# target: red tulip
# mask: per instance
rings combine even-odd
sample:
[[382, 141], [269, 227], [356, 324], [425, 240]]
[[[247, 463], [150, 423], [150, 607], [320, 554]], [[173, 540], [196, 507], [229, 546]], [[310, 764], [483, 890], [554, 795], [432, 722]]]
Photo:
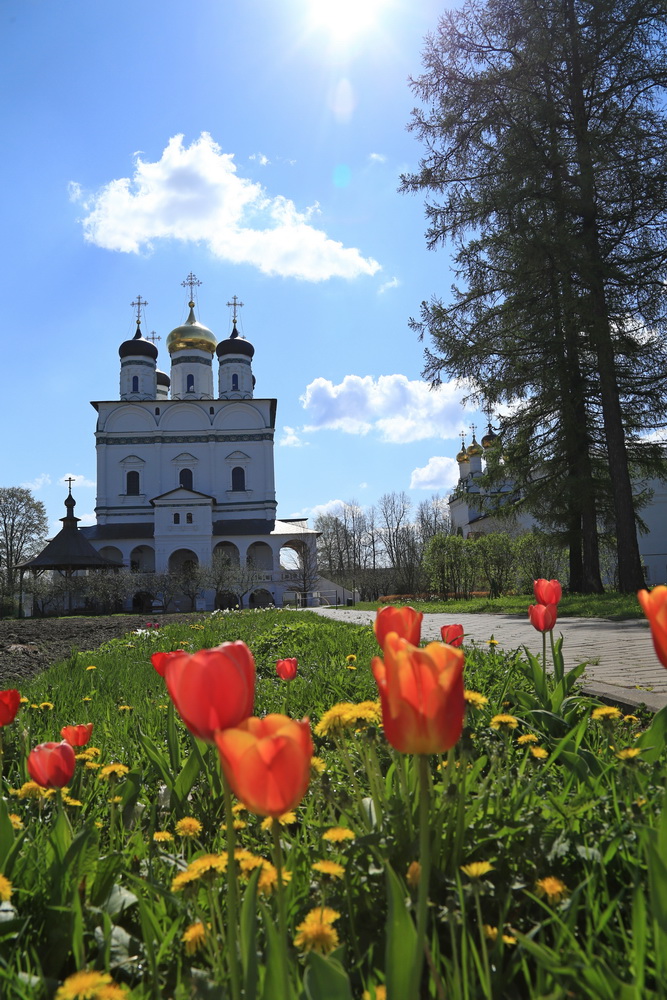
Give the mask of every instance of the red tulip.
[[557, 606], [553, 603], [544, 605], [538, 604], [529, 606], [528, 610], [530, 621], [534, 628], [541, 632], [547, 632], [553, 630], [557, 620]]
[[76, 764], [74, 752], [71, 745], [66, 741], [59, 743], [49, 742], [36, 746], [30, 753], [27, 760], [27, 768], [31, 778], [39, 785], [46, 788], [61, 788], [69, 783], [74, 773]]
[[462, 624], [453, 624], [449, 625], [441, 626], [441, 634], [443, 642], [455, 647], [460, 647], [462, 644], [464, 636], [464, 629]]
[[184, 654], [184, 650], [175, 650], [177, 651], [163, 652], [157, 652], [151, 655], [151, 662], [157, 672], [162, 677], [166, 676], [165, 675], [166, 666], [172, 656]]
[[308, 788], [313, 747], [309, 720], [296, 721], [279, 714], [270, 714], [263, 718], [249, 717], [238, 726], [214, 734], [225, 776], [234, 794], [250, 811], [259, 815], [277, 817], [297, 806]]
[[93, 726], [92, 722], [87, 724], [81, 724], [61, 727], [61, 735], [65, 741], [74, 747], [78, 747], [83, 746], [88, 743], [92, 734]]
[[377, 613], [374, 625], [374, 630], [377, 641], [381, 648], [384, 649], [385, 640], [387, 635], [392, 632], [414, 645], [418, 645], [420, 641], [421, 626], [423, 614], [408, 606], [400, 608], [388, 605], [380, 609]]
[[296, 658], [288, 658], [277, 661], [276, 666], [276, 673], [283, 681], [291, 681], [296, 677], [298, 665]]
[[224, 642], [214, 649], [203, 649], [191, 655], [182, 652], [169, 654], [164, 675], [169, 694], [183, 721], [192, 734], [206, 742], [213, 743], [215, 731], [237, 726], [252, 713], [254, 700], [255, 666], [252, 653], [243, 641]]
[[562, 587], [558, 580], [539, 579], [534, 581], [534, 592], [537, 603], [541, 605], [558, 604], [562, 595]]
[[651, 591], [643, 590], [639, 591], [637, 596], [645, 615], [649, 620], [655, 652], [663, 666], [667, 668], [667, 586], [661, 585], [654, 587]]
[[376, 656], [371, 663], [380, 694], [384, 732], [389, 742], [401, 752], [422, 754], [441, 753], [453, 747], [461, 735], [465, 710], [463, 678], [464, 652], [451, 645], [435, 642], [419, 648], [393, 633], [385, 639], [384, 660]]
[[16, 716], [20, 706], [20, 694], [18, 690], [14, 689], [7, 689], [0, 692], [0, 727], [10, 724]]

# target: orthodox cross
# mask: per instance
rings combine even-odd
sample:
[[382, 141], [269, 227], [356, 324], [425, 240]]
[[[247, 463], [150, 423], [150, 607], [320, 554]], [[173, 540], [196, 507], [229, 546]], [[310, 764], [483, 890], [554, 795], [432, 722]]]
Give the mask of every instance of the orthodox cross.
[[72, 476], [69, 477], [64, 480], [68, 483], [69, 491], [69, 495], [71, 495], [71, 489], [72, 483], [76, 481], [75, 480]]
[[226, 305], [233, 308], [233, 325], [236, 326], [237, 320], [237, 309], [243, 307], [245, 304], [239, 301], [236, 295], [232, 295], [232, 300], [227, 302]]
[[475, 424], [471, 424], [470, 427], [472, 434], [473, 440], [475, 436], [476, 426]]
[[147, 335], [145, 339], [149, 340], [149, 341], [153, 342], [161, 340], [161, 337], [158, 335], [156, 335], [155, 331], [151, 331], [151, 333]]
[[146, 300], [142, 300], [140, 295], [138, 295], [137, 300], [131, 303], [132, 308], [136, 307], [137, 311], [137, 325], [140, 325], [141, 321], [141, 309], [149, 304]]
[[189, 286], [190, 290], [190, 302], [191, 308], [194, 304], [194, 288], [199, 286], [203, 283], [197, 279], [193, 272], [190, 272], [186, 280], [181, 283], [183, 287]]
[[460, 432], [461, 442], [461, 446], [462, 450], [465, 450], [465, 432]]

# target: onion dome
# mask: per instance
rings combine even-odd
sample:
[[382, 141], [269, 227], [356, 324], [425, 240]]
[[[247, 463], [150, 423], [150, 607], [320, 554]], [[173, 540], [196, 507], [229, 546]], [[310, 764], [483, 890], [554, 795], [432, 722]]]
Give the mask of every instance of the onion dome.
[[190, 312], [186, 323], [175, 328], [167, 337], [166, 346], [170, 354], [186, 349], [194, 349], [204, 351], [213, 355], [216, 349], [217, 339], [211, 330], [196, 321], [194, 313], [194, 301], [189, 301]]
[[483, 449], [477, 441], [473, 434], [473, 438], [471, 444], [467, 449], [467, 457], [480, 456], [483, 454]]
[[218, 358], [221, 358], [226, 355], [235, 354], [240, 354], [252, 358], [254, 354], [254, 348], [252, 344], [238, 333], [236, 325], [234, 324], [233, 330], [229, 338], [221, 341], [218, 345], [216, 351]]
[[157, 349], [152, 342], [143, 338], [141, 334], [140, 324], [137, 322], [137, 329], [134, 338], [123, 342], [119, 349], [119, 355], [121, 359], [131, 356], [144, 356], [150, 358], [154, 361], [157, 359], [158, 353]]
[[482, 446], [485, 450], [492, 446], [498, 439], [498, 435], [493, 431], [491, 424], [489, 424], [487, 433], [483, 437], [481, 441]]
[[463, 463], [468, 461], [468, 454], [465, 446], [465, 442], [462, 441], [462, 450], [457, 454], [456, 459], [458, 463]]
[[170, 376], [158, 369], [156, 371], [156, 379], [157, 385], [161, 385], [165, 386], [169, 388], [171, 381]]

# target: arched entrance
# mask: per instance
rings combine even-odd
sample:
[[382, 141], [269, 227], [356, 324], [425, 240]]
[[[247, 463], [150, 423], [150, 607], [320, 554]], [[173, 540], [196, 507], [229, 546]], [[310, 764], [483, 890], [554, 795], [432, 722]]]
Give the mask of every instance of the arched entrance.
[[267, 590], [262, 588], [254, 591], [249, 595], [248, 604], [248, 608], [263, 608], [273, 606], [274, 602], [272, 596]]
[[248, 547], [247, 554], [247, 562], [249, 566], [253, 566], [256, 570], [269, 571], [273, 571], [273, 553], [271, 548], [267, 543], [261, 542], [254, 542]]

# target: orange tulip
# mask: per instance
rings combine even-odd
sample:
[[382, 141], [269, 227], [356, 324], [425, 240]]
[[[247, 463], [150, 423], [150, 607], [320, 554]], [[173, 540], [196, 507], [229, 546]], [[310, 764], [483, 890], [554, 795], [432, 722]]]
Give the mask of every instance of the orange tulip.
[[276, 662], [276, 673], [283, 681], [292, 681], [297, 675], [298, 664], [296, 658], [286, 658]]
[[308, 788], [313, 747], [309, 719], [296, 721], [279, 714], [270, 714], [263, 718], [249, 717], [237, 727], [214, 734], [226, 780], [234, 794], [250, 811], [259, 815], [277, 817], [297, 806]]
[[83, 746], [88, 743], [92, 734], [93, 726], [92, 722], [87, 724], [81, 724], [61, 727], [61, 735], [65, 741], [74, 747], [78, 747]]
[[538, 604], [529, 606], [528, 611], [531, 624], [540, 632], [547, 632], [553, 630], [557, 620], [557, 608], [556, 604], [551, 603], [546, 605]]
[[31, 778], [39, 785], [46, 788], [61, 788], [69, 783], [75, 771], [76, 763], [74, 752], [71, 745], [64, 741], [60, 743], [49, 742], [36, 746], [30, 753], [27, 760], [27, 768]]
[[667, 586], [661, 585], [654, 587], [651, 591], [643, 590], [639, 591], [637, 596], [645, 615], [649, 620], [655, 652], [663, 666], [667, 669]]
[[374, 630], [377, 641], [383, 650], [387, 634], [394, 632], [414, 645], [418, 645], [420, 641], [421, 627], [423, 613], [417, 611], [409, 606], [398, 608], [389, 605], [380, 609], [377, 613], [374, 625]]
[[20, 705], [20, 694], [18, 690], [14, 689], [7, 689], [0, 692], [0, 727], [10, 724], [17, 715]]
[[464, 652], [450, 645], [435, 642], [419, 648], [395, 634], [389, 634], [385, 640], [383, 660], [376, 656], [372, 662], [372, 669], [379, 689], [384, 731], [389, 742], [401, 752], [422, 754], [441, 753], [454, 746], [461, 734], [465, 709], [463, 678]]
[[462, 644], [464, 636], [464, 629], [462, 624], [453, 624], [449, 625], [441, 626], [441, 631], [442, 641], [454, 647], [460, 647]]
[[541, 605], [558, 604], [562, 595], [562, 588], [560, 582], [556, 580], [539, 579], [534, 581], [534, 592], [537, 603]]
[[168, 655], [164, 675], [169, 694], [184, 723], [194, 736], [213, 744], [215, 731], [237, 726], [252, 713], [254, 700], [255, 666], [252, 653], [243, 641], [224, 642], [214, 649], [203, 649], [192, 655], [176, 652]]
[[175, 650], [177, 651], [161, 652], [157, 652], [151, 655], [151, 662], [156, 671], [162, 677], [164, 677], [167, 664], [170, 658], [176, 655], [183, 654], [185, 650]]

